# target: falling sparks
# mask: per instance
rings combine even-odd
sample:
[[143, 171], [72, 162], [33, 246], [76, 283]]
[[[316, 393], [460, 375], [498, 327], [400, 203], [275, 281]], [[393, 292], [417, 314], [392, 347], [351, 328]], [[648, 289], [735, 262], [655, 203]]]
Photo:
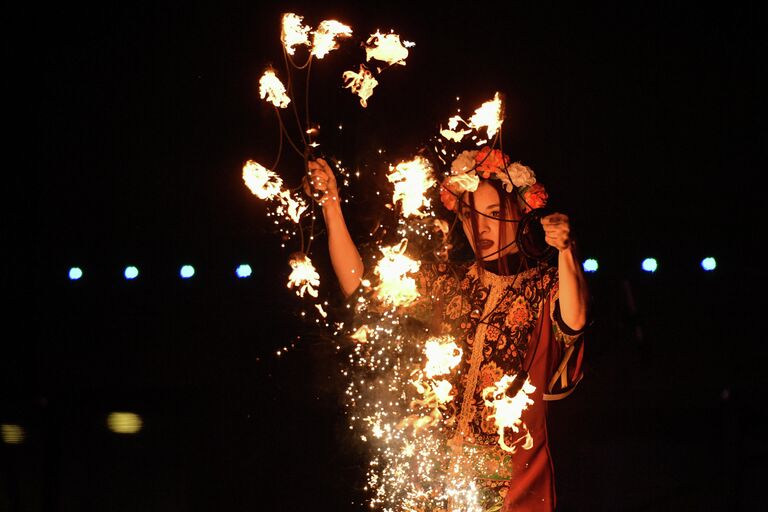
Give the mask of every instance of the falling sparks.
[[373, 76], [371, 72], [361, 63], [358, 74], [353, 71], [345, 71], [343, 74], [343, 78], [345, 82], [344, 88], [350, 88], [352, 92], [360, 97], [360, 102], [363, 107], [367, 107], [367, 101], [373, 93], [373, 89], [378, 85], [378, 81]]
[[243, 168], [243, 180], [252, 193], [261, 199], [272, 199], [279, 195], [282, 187], [282, 180], [278, 175], [252, 160], [248, 160]]
[[302, 45], [310, 45], [309, 38], [310, 27], [303, 25], [303, 17], [293, 13], [287, 13], [283, 15], [282, 24], [281, 39], [286, 52], [290, 55], [295, 55], [295, 46]]
[[[521, 426], [525, 427], [521, 418], [522, 412], [534, 401], [527, 396], [536, 390], [527, 377], [521, 388], [514, 397], [507, 396], [506, 392], [516, 379], [515, 375], [505, 375], [493, 386], [483, 389], [482, 396], [487, 407], [493, 408], [494, 412], [488, 417], [493, 420], [498, 428], [499, 444], [503, 450], [513, 453], [517, 451], [516, 442], [511, 446], [506, 443], [505, 436], [505, 429], [509, 428], [515, 433], [519, 433]], [[533, 445], [533, 439], [529, 431], [525, 428], [525, 433], [519, 441], [523, 441], [523, 449], [530, 449]]]
[[338, 46], [337, 38], [352, 36], [352, 29], [348, 26], [334, 20], [324, 20], [313, 33], [312, 54], [321, 60], [327, 53], [339, 47]]
[[390, 166], [390, 172], [387, 179], [394, 184], [393, 203], [401, 202], [403, 217], [414, 216], [423, 217], [428, 214], [421, 209], [430, 207], [430, 200], [425, 195], [429, 188], [436, 184], [436, 180], [432, 177], [432, 167], [429, 161], [419, 155], [413, 160], [401, 163], [394, 167]]
[[375, 289], [377, 296], [382, 302], [395, 306], [406, 306], [419, 297], [415, 280], [405, 274], [417, 272], [420, 267], [420, 263], [411, 259], [404, 254], [407, 246], [407, 239], [403, 239], [400, 243], [394, 246], [380, 248], [383, 256], [373, 271], [380, 277], [380, 283]]
[[276, 107], [281, 108], [286, 108], [291, 101], [289, 97], [287, 96], [285, 87], [275, 74], [273, 70], [269, 69], [262, 75], [259, 82], [260, 88], [260, 97], [271, 103]]
[[299, 297], [303, 297], [306, 293], [316, 298], [318, 294], [317, 288], [320, 284], [319, 280], [319, 276], [311, 261], [307, 255], [299, 252], [292, 254], [289, 262], [292, 269], [287, 286], [289, 288], [297, 288], [296, 292]]
[[367, 61], [374, 59], [393, 65], [397, 64], [404, 65], [409, 53], [408, 49], [416, 44], [408, 41], [401, 42], [399, 35], [394, 33], [382, 34], [378, 31], [369, 37], [365, 44]]

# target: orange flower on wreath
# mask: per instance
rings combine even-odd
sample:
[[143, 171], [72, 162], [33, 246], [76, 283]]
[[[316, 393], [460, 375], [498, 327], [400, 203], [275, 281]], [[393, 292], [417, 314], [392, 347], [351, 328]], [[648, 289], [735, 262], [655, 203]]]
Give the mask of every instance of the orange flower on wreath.
[[484, 146], [475, 156], [476, 166], [476, 170], [484, 179], [488, 179], [493, 174], [500, 175], [504, 175], [506, 167], [510, 165], [510, 158], [498, 149], [492, 149], [488, 146]]
[[451, 186], [451, 184], [447, 182], [441, 185], [440, 192], [440, 199], [443, 205], [450, 211], [455, 211], [458, 201], [457, 197], [458, 193], [455, 186]]
[[523, 192], [523, 198], [524, 202], [523, 207], [525, 212], [546, 206], [548, 195], [544, 187], [540, 183], [536, 183], [526, 188]]

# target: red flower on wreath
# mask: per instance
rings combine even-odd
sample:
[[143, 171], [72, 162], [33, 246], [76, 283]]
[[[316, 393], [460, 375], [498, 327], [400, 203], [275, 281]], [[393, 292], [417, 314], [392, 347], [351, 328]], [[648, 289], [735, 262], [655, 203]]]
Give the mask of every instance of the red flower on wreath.
[[457, 197], [457, 191], [454, 190], [454, 188], [450, 187], [450, 182], [449, 184], [447, 179], [440, 187], [440, 199], [444, 206], [450, 211], [455, 211], [458, 202]]
[[525, 212], [535, 209], [544, 207], [546, 204], [548, 199], [548, 195], [544, 187], [539, 183], [535, 183], [525, 189], [523, 193], [524, 207]]
[[507, 166], [510, 164], [510, 159], [507, 155], [503, 154], [501, 150], [495, 149], [485, 146], [476, 154], [475, 159], [477, 163], [476, 170], [484, 179], [488, 179], [492, 174], [503, 175]]

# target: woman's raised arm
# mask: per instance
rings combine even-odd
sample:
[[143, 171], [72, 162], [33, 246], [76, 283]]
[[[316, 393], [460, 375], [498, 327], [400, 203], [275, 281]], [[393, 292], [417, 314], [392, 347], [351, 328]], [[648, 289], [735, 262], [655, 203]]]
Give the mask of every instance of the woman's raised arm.
[[[358, 287], [363, 277], [364, 268], [362, 259], [351, 237], [342, 212], [336, 179], [332, 170], [325, 160], [319, 158], [308, 163], [309, 177], [314, 189], [324, 194], [320, 201], [328, 235], [328, 245], [332, 266], [345, 296], [350, 296]], [[309, 189], [305, 186], [305, 190], [309, 193]]]

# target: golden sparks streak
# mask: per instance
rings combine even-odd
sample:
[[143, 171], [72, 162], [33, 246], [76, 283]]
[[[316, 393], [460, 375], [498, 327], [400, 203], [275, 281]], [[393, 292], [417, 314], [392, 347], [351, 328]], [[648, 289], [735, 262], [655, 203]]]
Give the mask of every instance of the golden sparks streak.
[[401, 202], [403, 217], [415, 216], [424, 217], [428, 214], [420, 209], [430, 207], [430, 200], [425, 195], [429, 188], [436, 184], [436, 180], [432, 177], [432, 165], [425, 157], [417, 156], [413, 160], [401, 163], [394, 167], [390, 165], [388, 180], [394, 184], [393, 203]]

